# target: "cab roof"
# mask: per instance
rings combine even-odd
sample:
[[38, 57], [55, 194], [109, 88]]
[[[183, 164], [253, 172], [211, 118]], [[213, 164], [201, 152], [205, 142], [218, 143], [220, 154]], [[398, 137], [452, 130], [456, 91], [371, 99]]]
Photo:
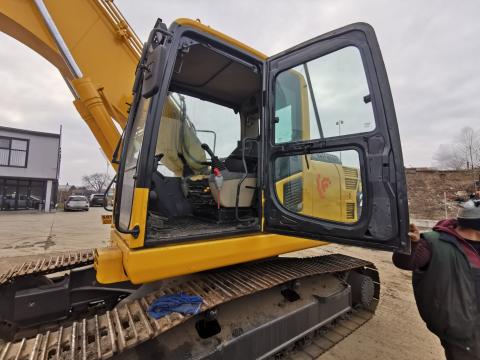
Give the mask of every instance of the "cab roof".
[[262, 60], [267, 60], [268, 56], [261, 52], [233, 38], [221, 32], [214, 29], [209, 26], [203, 24], [198, 20], [194, 20], [186, 18], [179, 18], [173, 22], [181, 26], [188, 26], [207, 33], [211, 35], [219, 38], [229, 43], [233, 46], [240, 48], [244, 51]]

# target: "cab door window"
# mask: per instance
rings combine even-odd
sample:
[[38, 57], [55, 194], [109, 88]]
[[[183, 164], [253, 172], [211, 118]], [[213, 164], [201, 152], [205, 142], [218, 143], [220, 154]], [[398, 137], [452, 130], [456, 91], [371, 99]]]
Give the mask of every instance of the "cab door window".
[[[301, 64], [278, 74], [275, 84], [275, 140], [277, 144], [336, 137], [372, 131], [375, 127], [374, 113], [369, 97], [369, 89], [360, 53], [356, 47], [348, 46], [319, 58]], [[287, 210], [311, 217], [325, 220], [349, 223], [356, 222], [361, 214], [362, 200], [362, 177], [359, 152], [352, 149], [333, 152], [319, 152], [290, 155], [277, 157], [274, 162], [276, 182], [275, 190], [279, 201]]]
[[264, 229], [270, 232], [379, 248], [408, 250], [409, 244], [407, 236], [408, 214], [405, 179], [400, 140], [393, 102], [383, 60], [373, 28], [366, 23], [356, 23], [314, 38], [267, 59], [265, 130], [265, 157], [266, 175], [264, 212], [265, 216]]
[[361, 217], [363, 203], [362, 176], [359, 154], [356, 150], [344, 150], [335, 152], [321, 152], [309, 154], [280, 156], [274, 162], [276, 177], [275, 189], [279, 201], [287, 210], [313, 218], [346, 223], [354, 223]]
[[310, 140], [369, 132], [375, 129], [375, 120], [370, 98], [370, 93], [360, 52], [355, 46], [348, 46], [344, 48], [294, 67], [279, 74], [276, 79], [275, 86], [275, 114], [276, 118], [275, 133], [275, 144], [295, 141]]

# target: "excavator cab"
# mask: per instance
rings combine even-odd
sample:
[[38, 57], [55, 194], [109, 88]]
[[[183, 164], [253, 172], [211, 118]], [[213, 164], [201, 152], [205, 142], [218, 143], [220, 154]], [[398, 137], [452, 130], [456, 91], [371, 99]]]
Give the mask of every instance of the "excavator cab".
[[[152, 110], [160, 93], [160, 86], [156, 86], [156, 95], [149, 91], [136, 89], [138, 103], [132, 110], [137, 112], [136, 119], [152, 117], [152, 127], [148, 134], [145, 127], [143, 143], [148, 139], [152, 158], [146, 160], [144, 179], [137, 178], [136, 182], [143, 180], [148, 188], [148, 199], [144, 245], [153, 246], [174, 242], [255, 232], [260, 232], [261, 205], [261, 193], [258, 182], [261, 145], [260, 136], [262, 89], [262, 63], [258, 60], [231, 54], [200, 34], [186, 33], [179, 38], [178, 51], [171, 51], [172, 74], [165, 90], [164, 105]], [[147, 65], [158, 72], [149, 74], [149, 80], [137, 80], [136, 85], [145, 85], [150, 88], [153, 76], [157, 78], [157, 84], [161, 82], [159, 72], [165, 69], [169, 61], [166, 57], [154, 54], [160, 50], [164, 53], [171, 36], [164, 32], [153, 33], [152, 40], [157, 46], [144, 56], [145, 64], [152, 60], [148, 56], [165, 63]], [[121, 204], [117, 207], [118, 221], [125, 229], [128, 224], [123, 218], [122, 208], [126, 189], [121, 189], [116, 195]], [[126, 150], [130, 146], [137, 148], [136, 138], [127, 136]], [[120, 169], [119, 181], [126, 182], [129, 167], [123, 175]], [[146, 103], [153, 104], [146, 110]], [[139, 71], [140, 78], [145, 75]]]
[[199, 233], [205, 237], [247, 231], [258, 230], [258, 212], [259, 194], [257, 190], [258, 144], [260, 110], [259, 106], [261, 79], [259, 68], [236, 61], [207, 44], [189, 37], [184, 37], [181, 44], [182, 50], [177, 53], [172, 76], [168, 90], [168, 99], [162, 111], [157, 136], [150, 141], [156, 142], [155, 157], [158, 161], [152, 175], [147, 222], [147, 242], [155, 241], [182, 240], [199, 237]]
[[379, 248], [408, 250], [406, 227], [408, 220], [405, 183], [398, 130], [384, 67], [372, 27], [365, 24], [354, 24], [314, 39], [271, 58], [267, 58], [241, 46], [235, 46], [235, 41], [212, 31], [203, 31], [187, 21], [178, 20], [168, 30], [161, 22], [156, 25], [146, 46], [136, 74], [135, 101], [131, 111], [119, 172], [115, 212], [116, 229], [135, 238], [126, 241], [130, 248], [160, 246], [165, 244], [267, 232], [347, 243]]

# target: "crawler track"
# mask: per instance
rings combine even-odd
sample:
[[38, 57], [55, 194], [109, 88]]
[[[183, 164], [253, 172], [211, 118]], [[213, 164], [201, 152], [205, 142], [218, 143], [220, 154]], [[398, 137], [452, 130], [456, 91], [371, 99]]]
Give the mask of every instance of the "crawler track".
[[56, 256], [52, 256], [48, 258], [44, 258], [37, 261], [29, 261], [14, 267], [5, 273], [0, 275], [0, 286], [1, 286], [18, 278], [31, 275], [45, 275], [61, 271], [66, 271], [74, 268], [93, 264], [94, 259], [93, 250], [88, 249], [76, 252], [72, 252]]
[[374, 313], [361, 309], [363, 310], [353, 310], [349, 313], [344, 315], [328, 324], [314, 331], [303, 338], [297, 341], [291, 346], [287, 347], [267, 360], [303, 360], [314, 359], [326, 352], [369, 321], [373, 317]]
[[[372, 263], [340, 254], [334, 254], [311, 258], [280, 258], [259, 262], [239, 265], [198, 274], [192, 278], [153, 292], [144, 297], [128, 303], [119, 305], [111, 311], [75, 322], [68, 326], [62, 326], [55, 330], [39, 333], [36, 337], [7, 343], [0, 347], [0, 360], [93, 359], [107, 359], [163, 333], [191, 318], [175, 313], [156, 320], [147, 315], [146, 309], [158, 296], [182, 292], [203, 297], [202, 312], [227, 302], [304, 277], [323, 274], [340, 273], [354, 269], [371, 276], [376, 285], [376, 296], [378, 300], [378, 275]], [[15, 277], [33, 273], [47, 273], [90, 264], [93, 260], [92, 252], [84, 252], [62, 258], [54, 263], [50, 260], [25, 264], [0, 277], [2, 282], [14, 281]], [[363, 312], [363, 316], [359, 313], [339, 327], [332, 328], [332, 334], [342, 331], [346, 335], [348, 330], [360, 326], [363, 320], [367, 321], [369, 312]], [[344, 338], [329, 336], [325, 332], [322, 342], [325, 349]], [[377, 299], [369, 310], [374, 311]]]

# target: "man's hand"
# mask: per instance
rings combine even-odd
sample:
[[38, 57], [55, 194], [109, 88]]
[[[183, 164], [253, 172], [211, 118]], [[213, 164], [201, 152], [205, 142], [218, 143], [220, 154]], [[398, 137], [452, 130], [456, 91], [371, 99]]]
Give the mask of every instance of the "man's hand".
[[408, 232], [409, 237], [412, 242], [418, 242], [420, 239], [420, 232], [416, 225], [412, 223], [409, 227], [409, 234]]

